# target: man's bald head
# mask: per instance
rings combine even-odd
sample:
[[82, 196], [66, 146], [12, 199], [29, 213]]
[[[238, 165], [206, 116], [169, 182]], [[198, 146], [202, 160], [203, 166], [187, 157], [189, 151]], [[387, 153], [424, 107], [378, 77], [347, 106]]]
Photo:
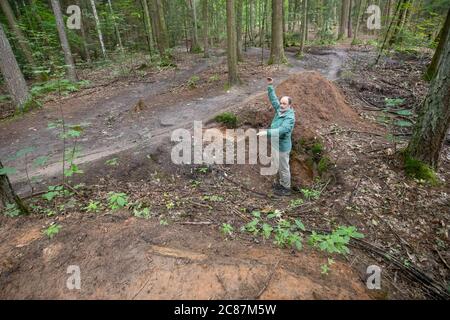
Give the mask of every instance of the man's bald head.
[[283, 96], [280, 100], [281, 111], [283, 112], [287, 110], [291, 106], [292, 102], [292, 100], [291, 98], [287, 96]]

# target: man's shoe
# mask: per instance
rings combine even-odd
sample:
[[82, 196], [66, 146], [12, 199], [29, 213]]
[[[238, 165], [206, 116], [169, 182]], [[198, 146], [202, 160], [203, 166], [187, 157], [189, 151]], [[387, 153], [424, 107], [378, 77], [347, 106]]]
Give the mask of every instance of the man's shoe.
[[274, 191], [275, 194], [279, 196], [290, 196], [291, 194], [291, 190], [284, 187], [281, 187], [281, 188]]

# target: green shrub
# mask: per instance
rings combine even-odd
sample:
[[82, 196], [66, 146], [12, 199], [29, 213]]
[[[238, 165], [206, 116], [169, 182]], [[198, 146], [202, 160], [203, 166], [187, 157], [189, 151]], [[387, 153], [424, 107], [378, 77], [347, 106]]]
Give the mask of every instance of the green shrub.
[[321, 158], [318, 164], [318, 166], [317, 168], [320, 175], [327, 171], [331, 163], [331, 160], [327, 157], [325, 156]]
[[237, 116], [230, 112], [225, 112], [215, 117], [215, 121], [221, 123], [225, 124], [227, 127], [228, 128], [236, 128], [237, 126], [238, 121]]

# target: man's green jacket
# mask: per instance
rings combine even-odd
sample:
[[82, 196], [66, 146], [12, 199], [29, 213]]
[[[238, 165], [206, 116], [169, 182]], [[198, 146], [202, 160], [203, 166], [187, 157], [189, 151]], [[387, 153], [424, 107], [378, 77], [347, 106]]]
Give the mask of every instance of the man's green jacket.
[[273, 86], [269, 84], [268, 89], [268, 95], [271, 103], [274, 108], [276, 113], [272, 121], [270, 129], [267, 130], [267, 137], [278, 134], [279, 138], [279, 148], [278, 148], [280, 152], [290, 152], [292, 147], [291, 137], [295, 122], [295, 113], [292, 107], [291, 107], [283, 113], [281, 113], [280, 108], [280, 103], [275, 93]]

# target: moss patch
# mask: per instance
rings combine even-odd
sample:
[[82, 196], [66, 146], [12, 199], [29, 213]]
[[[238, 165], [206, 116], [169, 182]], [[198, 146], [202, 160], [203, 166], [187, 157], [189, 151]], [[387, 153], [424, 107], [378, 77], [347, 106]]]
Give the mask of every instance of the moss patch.
[[428, 165], [423, 162], [412, 157], [405, 151], [403, 151], [404, 169], [406, 173], [409, 177], [425, 181], [434, 186], [438, 184], [439, 180], [434, 170]]

